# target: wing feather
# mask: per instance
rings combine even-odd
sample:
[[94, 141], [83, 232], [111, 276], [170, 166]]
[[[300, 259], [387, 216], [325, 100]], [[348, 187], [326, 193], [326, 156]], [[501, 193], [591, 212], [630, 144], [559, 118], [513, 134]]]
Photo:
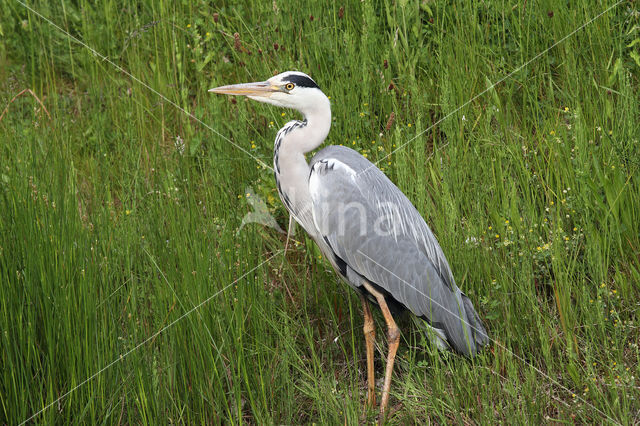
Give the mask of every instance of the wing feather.
[[[476, 351], [476, 343], [484, 344], [488, 337], [471, 303], [464, 300], [465, 296], [456, 285], [451, 270], [439, 244], [423, 218], [402, 192], [376, 167], [358, 153], [346, 147], [332, 146], [321, 151], [312, 159], [309, 181], [313, 219], [318, 233], [335, 254], [360, 276], [381, 287], [397, 301], [416, 315], [425, 319], [433, 326], [444, 331], [451, 346], [459, 352], [473, 355]], [[357, 288], [362, 283], [352, 282]]]

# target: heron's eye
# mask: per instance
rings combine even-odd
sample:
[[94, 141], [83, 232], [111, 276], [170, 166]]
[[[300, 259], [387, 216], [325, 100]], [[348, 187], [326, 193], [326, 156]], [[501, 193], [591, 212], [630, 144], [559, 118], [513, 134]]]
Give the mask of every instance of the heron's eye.
[[290, 91], [294, 89], [295, 85], [292, 83], [288, 83], [285, 85], [285, 89], [288, 91]]

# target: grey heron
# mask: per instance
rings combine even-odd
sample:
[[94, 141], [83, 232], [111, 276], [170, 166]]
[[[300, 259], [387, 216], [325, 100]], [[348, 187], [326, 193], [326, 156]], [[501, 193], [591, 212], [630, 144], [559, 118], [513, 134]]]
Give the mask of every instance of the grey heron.
[[391, 313], [406, 310], [425, 321], [430, 329], [429, 337], [441, 348], [446, 347], [472, 358], [481, 346], [488, 344], [489, 337], [469, 298], [456, 286], [451, 269], [434, 235], [415, 207], [382, 171], [356, 151], [342, 146], [328, 146], [320, 151], [307, 163], [304, 155], [321, 146], [328, 134], [331, 124], [330, 101], [312, 78], [302, 72], [287, 71], [265, 81], [224, 86], [209, 90], [215, 94], [242, 95], [254, 100], [299, 111], [305, 118], [288, 122], [277, 134], [274, 147], [274, 172], [279, 196], [290, 214], [314, 240], [339, 275], [359, 294], [363, 308], [367, 359], [368, 405], [375, 406], [374, 348], [375, 332], [373, 319], [369, 306], [370, 301], [379, 305], [388, 328], [388, 354], [378, 420], [383, 421], [388, 402], [393, 365], [401, 334]]

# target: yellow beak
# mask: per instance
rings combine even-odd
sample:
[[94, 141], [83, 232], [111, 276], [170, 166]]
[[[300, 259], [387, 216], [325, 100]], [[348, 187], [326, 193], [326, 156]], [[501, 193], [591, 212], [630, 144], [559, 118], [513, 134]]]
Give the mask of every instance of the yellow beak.
[[258, 82], [230, 85], [209, 89], [209, 92], [228, 95], [258, 96], [268, 97], [273, 93], [281, 90], [277, 87], [273, 86], [268, 82]]

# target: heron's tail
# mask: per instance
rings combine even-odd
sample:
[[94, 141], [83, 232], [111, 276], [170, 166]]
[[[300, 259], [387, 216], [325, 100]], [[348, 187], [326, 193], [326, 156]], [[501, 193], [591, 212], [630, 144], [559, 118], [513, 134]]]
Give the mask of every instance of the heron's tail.
[[463, 293], [461, 295], [464, 309], [467, 318], [466, 321], [470, 330], [472, 340], [476, 347], [476, 350], [483, 346], [488, 345], [490, 339], [485, 328], [470, 299]]
[[460, 310], [461, 316], [456, 315], [453, 321], [457, 323], [458, 327], [440, 328], [435, 327], [428, 322], [425, 318], [414, 317], [414, 321], [418, 327], [424, 331], [431, 342], [436, 345], [439, 350], [450, 350], [466, 356], [473, 357], [484, 346], [488, 345], [490, 340], [488, 334], [471, 301], [463, 292], [459, 293], [461, 303]]
[[452, 349], [447, 339], [446, 334], [444, 330], [436, 328], [432, 326], [425, 320], [421, 318], [416, 317], [412, 315], [411, 317], [418, 328], [425, 332], [426, 335], [429, 340], [433, 344], [440, 350], [446, 351]]

